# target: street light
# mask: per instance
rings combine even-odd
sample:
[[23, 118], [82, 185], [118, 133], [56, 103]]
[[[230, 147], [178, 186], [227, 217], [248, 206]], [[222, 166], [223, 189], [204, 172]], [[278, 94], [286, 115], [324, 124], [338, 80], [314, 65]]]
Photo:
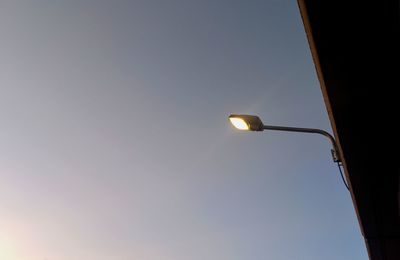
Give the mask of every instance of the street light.
[[234, 114], [229, 115], [229, 119], [233, 126], [240, 130], [255, 131], [271, 130], [282, 131], [296, 132], [309, 133], [315, 133], [323, 135], [329, 139], [332, 145], [332, 149], [331, 150], [333, 161], [340, 164], [342, 158], [341, 157], [335, 140], [333, 136], [327, 132], [323, 130], [310, 128], [306, 128], [290, 127], [280, 126], [264, 125], [259, 117], [254, 115]]

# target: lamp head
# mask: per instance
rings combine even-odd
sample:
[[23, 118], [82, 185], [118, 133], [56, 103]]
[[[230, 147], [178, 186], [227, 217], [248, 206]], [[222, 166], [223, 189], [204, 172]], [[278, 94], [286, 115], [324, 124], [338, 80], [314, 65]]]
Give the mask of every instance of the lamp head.
[[231, 114], [229, 117], [230, 122], [232, 123], [234, 127], [240, 130], [257, 131], [263, 131], [263, 124], [261, 120], [258, 116], [252, 115], [235, 114]]

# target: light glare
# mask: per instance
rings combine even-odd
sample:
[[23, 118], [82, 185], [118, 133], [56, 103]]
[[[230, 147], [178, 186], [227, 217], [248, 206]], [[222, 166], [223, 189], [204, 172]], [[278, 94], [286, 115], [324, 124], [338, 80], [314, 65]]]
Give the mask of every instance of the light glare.
[[234, 126], [235, 127], [240, 130], [249, 130], [249, 126], [242, 118], [238, 118], [233, 117], [229, 118], [231, 122]]

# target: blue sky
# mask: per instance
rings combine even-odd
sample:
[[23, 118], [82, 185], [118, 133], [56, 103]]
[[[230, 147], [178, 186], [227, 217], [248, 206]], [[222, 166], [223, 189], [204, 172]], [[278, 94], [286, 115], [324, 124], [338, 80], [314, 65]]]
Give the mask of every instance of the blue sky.
[[321, 136], [279, 132], [246, 133], [235, 131], [226, 119], [231, 112], [257, 114], [268, 124], [321, 128], [331, 130], [296, 1], [154, 0], [128, 1], [5, 1], [0, 7], [0, 118], [2, 125], [0, 138], [0, 260], [84, 260], [91, 259], [176, 260], [343, 259], [367, 259], [367, 254], [350, 197], [330, 156], [330, 143]]

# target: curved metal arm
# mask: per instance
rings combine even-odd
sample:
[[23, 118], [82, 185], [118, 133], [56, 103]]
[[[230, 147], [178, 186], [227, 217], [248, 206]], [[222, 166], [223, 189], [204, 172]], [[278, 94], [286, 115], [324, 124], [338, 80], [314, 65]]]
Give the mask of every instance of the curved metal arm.
[[283, 131], [294, 132], [311, 133], [315, 133], [323, 135], [327, 137], [330, 141], [333, 147], [331, 151], [332, 153], [333, 161], [336, 162], [341, 162], [341, 157], [339, 152], [338, 147], [334, 138], [331, 134], [325, 131], [320, 129], [306, 128], [291, 127], [279, 126], [263, 125], [263, 130], [272, 130]]

